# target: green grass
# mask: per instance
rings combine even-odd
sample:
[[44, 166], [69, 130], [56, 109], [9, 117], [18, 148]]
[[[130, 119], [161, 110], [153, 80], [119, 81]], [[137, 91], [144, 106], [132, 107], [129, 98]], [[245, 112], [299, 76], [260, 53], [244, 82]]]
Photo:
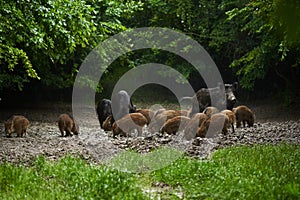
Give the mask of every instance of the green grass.
[[29, 167], [18, 166], [14, 166], [10, 164], [4, 164], [0, 166], [0, 199], [10, 200], [11, 199], [91, 199], [145, 199], [141, 189], [136, 186], [136, 178], [134, 174], [123, 173], [103, 166], [93, 166], [89, 165], [83, 160], [76, 158], [67, 157], [56, 163], [50, 162], [41, 157], [37, 159], [33, 166]]
[[[282, 145], [258, 145], [250, 147], [245, 146], [228, 148], [216, 151], [209, 160], [197, 160], [185, 156], [172, 163], [171, 165], [155, 171], [143, 173], [127, 173], [118, 171], [103, 165], [93, 165], [87, 164], [84, 160], [77, 158], [73, 158], [68, 156], [56, 162], [51, 162], [42, 157], [38, 158], [31, 167], [18, 166], [7, 163], [0, 165], [0, 199], [149, 199], [150, 196], [161, 197], [161, 199], [176, 199], [180, 198], [176, 194], [181, 193], [185, 199], [300, 199], [300, 146], [280, 144]], [[167, 184], [169, 189], [154, 195], [142, 193], [146, 189], [161, 189], [151, 185], [155, 182], [161, 182]]]
[[104, 163], [112, 168], [117, 169], [121, 171], [133, 173], [142, 173], [157, 170], [164, 167], [168, 166], [171, 163], [177, 160], [183, 156], [183, 152], [170, 147], [162, 147], [146, 154], [141, 154], [134, 151], [124, 151], [111, 159], [108, 160]]
[[198, 161], [194, 159], [186, 158], [181, 159], [169, 167], [153, 172], [152, 176], [154, 181], [160, 181], [168, 184], [176, 188], [183, 188], [186, 199], [300, 199], [300, 147], [295, 145], [282, 145], [275, 146], [268, 145], [248, 147], [244, 146], [220, 150], [214, 153], [210, 161]]

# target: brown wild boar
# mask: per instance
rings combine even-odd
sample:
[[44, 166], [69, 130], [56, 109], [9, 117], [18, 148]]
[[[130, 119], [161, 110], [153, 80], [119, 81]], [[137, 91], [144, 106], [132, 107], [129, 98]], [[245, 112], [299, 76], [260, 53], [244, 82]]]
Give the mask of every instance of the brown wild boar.
[[103, 130], [106, 131], [111, 131], [112, 130], [112, 126], [111, 121], [112, 115], [109, 115], [104, 121], [102, 125]]
[[140, 109], [136, 110], [136, 113], [140, 113], [144, 115], [147, 119], [148, 123], [147, 121], [147, 125], [149, 125], [151, 121], [151, 120], [154, 116], [154, 112], [152, 110], [148, 109]]
[[197, 130], [206, 119], [207, 121], [207, 117], [208, 118], [206, 114], [202, 113], [197, 113], [193, 115], [193, 116], [186, 126], [185, 131], [185, 138], [187, 139], [191, 139], [195, 137], [197, 132]]
[[205, 114], [209, 117], [210, 117], [214, 114], [219, 113], [219, 110], [215, 107], [209, 106], [211, 107], [206, 107], [203, 112]]
[[236, 117], [236, 125], [238, 129], [241, 125], [241, 121], [242, 122], [244, 127], [246, 126], [246, 121], [249, 127], [252, 127], [254, 123], [254, 114], [251, 109], [246, 106], [242, 105], [233, 109], [234, 112]]
[[64, 132], [66, 132], [65, 136], [72, 136], [71, 132], [72, 132], [76, 135], [80, 134], [79, 133], [79, 127], [77, 123], [75, 121], [71, 115], [67, 114], [61, 114], [58, 119], [58, 126], [62, 137], [64, 136]]
[[202, 125], [198, 128], [197, 135], [199, 137], [205, 137], [209, 128], [213, 133], [217, 133], [221, 130], [218, 130], [219, 125], [223, 122], [224, 123], [222, 126], [222, 132], [225, 136], [228, 132], [228, 128], [230, 127], [229, 119], [228, 116], [222, 113], [218, 113], [213, 115], [209, 118], [201, 124]]
[[160, 114], [165, 111], [167, 110], [165, 108], [161, 108], [157, 110], [154, 112], [154, 117]]
[[156, 115], [149, 125], [149, 131], [152, 132], [156, 132], [160, 130], [162, 126], [167, 120], [172, 118], [175, 117], [179, 116], [182, 114], [177, 110], [166, 110], [160, 113], [161, 114]]
[[229, 119], [229, 123], [231, 124], [232, 129], [232, 133], [234, 133], [235, 132], [234, 127], [235, 122], [236, 124], [236, 120], [235, 113], [233, 111], [229, 110], [224, 110], [220, 113], [223, 113], [227, 115]]
[[[179, 131], [181, 131], [185, 129], [187, 123], [189, 122], [190, 118], [183, 116], [178, 116], [167, 120], [163, 125], [160, 131], [162, 133], [167, 132], [165, 133], [171, 134], [175, 134]], [[182, 129], [179, 129], [180, 128]]]
[[27, 129], [29, 126], [29, 120], [25, 117], [21, 115], [13, 115], [13, 116], [8, 119], [8, 120], [4, 122], [5, 130], [5, 132], [8, 137], [12, 135], [11, 134], [15, 132], [17, 133], [17, 137], [22, 137], [27, 134]]
[[170, 119], [174, 117], [181, 116], [181, 111], [179, 110], [166, 110], [164, 111], [160, 114], [167, 116], [168, 119]]
[[124, 116], [124, 117], [113, 123], [112, 127], [113, 133], [113, 138], [116, 134], [117, 135], [127, 136], [127, 133], [129, 133], [135, 129], [137, 129], [138, 133], [138, 135], [141, 135], [142, 133], [142, 128], [146, 125], [148, 121], [146, 117], [140, 113], [131, 113]]
[[181, 116], [189, 117], [190, 111], [188, 110], [179, 110]]
[[167, 120], [167, 116], [166, 116], [162, 114], [159, 114], [155, 116], [152, 120], [148, 127], [150, 132], [155, 132], [159, 131], [162, 126]]

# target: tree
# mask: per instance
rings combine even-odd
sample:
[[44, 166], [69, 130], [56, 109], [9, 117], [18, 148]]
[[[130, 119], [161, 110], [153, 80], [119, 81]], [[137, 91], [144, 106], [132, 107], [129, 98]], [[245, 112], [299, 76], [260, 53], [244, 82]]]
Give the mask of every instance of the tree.
[[[292, 24], [299, 20], [300, 20], [299, 5], [296, 1], [289, 1], [273, 0], [265, 1], [251, 0], [241, 8], [235, 8], [227, 12], [228, 17], [227, 20], [236, 22], [239, 21], [236, 25], [239, 29], [240, 32], [246, 33], [248, 39], [252, 40], [252, 45], [248, 46], [247, 51], [242, 54], [241, 57], [236, 59], [232, 62], [231, 67], [237, 69], [237, 74], [240, 78], [241, 83], [245, 88], [252, 89], [257, 79], [263, 79], [269, 73], [275, 73], [286, 81], [286, 87], [290, 88], [291, 87], [296, 86], [299, 73], [294, 69], [298, 68], [299, 71], [299, 54], [300, 56], [299, 42], [295, 38], [299, 38], [300, 34], [299, 27], [295, 26], [295, 30], [291, 32]], [[290, 19], [286, 21], [285, 19]]]
[[118, 32], [127, 29], [121, 23], [120, 18], [126, 18], [141, 5], [133, 1], [124, 2], [120, 0], [111, 1], [107, 0], [102, 1], [90, 0], [70, 0], [46, 1], [34, 0], [30, 2], [23, 0], [17, 1], [1, 1], [0, 6], [0, 63], [1, 67], [0, 72], [0, 91], [6, 88], [13, 89], [22, 90], [25, 83], [34, 81], [34, 79], [39, 80], [40, 84], [57, 88], [71, 87], [80, 64], [88, 53], [92, 49], [102, 40]]
[[[172, 1], [166, 0], [146, 0], [144, 5], [147, 9], [146, 13], [142, 12], [138, 15], [142, 19], [138, 25], [150, 24], [154, 26], [161, 26], [178, 29], [191, 36], [199, 42], [210, 54], [225, 77], [234, 73], [243, 88], [253, 90], [258, 80], [268, 78], [268, 82], [270, 80], [279, 83], [284, 82], [283, 88], [295, 88], [299, 83], [299, 40], [300, 32], [298, 24], [300, 20], [300, 4], [293, 0], [269, 0], [265, 1], [255, 0], [202, 0], [198, 1], [188, 0], [176, 0]], [[171, 62], [175, 60], [169, 55], [169, 64], [174, 63], [170, 66], [180, 66], [181, 62]], [[193, 73], [193, 69], [191, 68], [186, 72], [190, 78]], [[134, 22], [138, 21], [139, 17], [135, 17]], [[274, 89], [281, 89], [281, 85]], [[278, 82], [278, 76], [282, 80]]]

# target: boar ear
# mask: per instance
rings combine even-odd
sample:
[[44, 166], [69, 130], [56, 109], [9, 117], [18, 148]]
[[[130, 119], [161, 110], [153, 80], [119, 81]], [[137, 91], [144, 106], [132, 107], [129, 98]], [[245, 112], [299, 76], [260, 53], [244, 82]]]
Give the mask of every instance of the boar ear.
[[238, 82], [234, 82], [232, 85], [233, 91], [236, 91], [238, 88]]

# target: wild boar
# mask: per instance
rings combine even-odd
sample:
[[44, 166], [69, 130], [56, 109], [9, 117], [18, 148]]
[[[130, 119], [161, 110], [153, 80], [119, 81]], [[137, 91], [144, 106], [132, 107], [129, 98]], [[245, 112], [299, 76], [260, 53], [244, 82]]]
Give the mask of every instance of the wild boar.
[[181, 116], [184, 116], [189, 117], [190, 111], [188, 110], [179, 110]]
[[111, 131], [112, 130], [112, 126], [111, 121], [112, 115], [109, 115], [105, 120], [102, 125], [103, 130], [106, 131]]
[[[206, 137], [208, 129], [210, 128], [211, 133], [213, 133], [215, 134], [219, 132], [220, 130], [217, 128], [221, 126], [222, 128], [222, 132], [224, 135], [228, 134], [228, 129], [230, 126], [229, 119], [226, 114], [220, 113], [218, 113], [213, 115], [201, 124], [197, 131], [197, 136], [200, 137]], [[221, 124], [222, 123], [224, 124]]]
[[112, 124], [116, 121], [120, 119], [126, 115], [130, 113], [134, 113], [136, 111], [136, 107], [133, 105], [130, 97], [126, 91], [124, 90], [122, 90], [112, 97], [112, 108], [113, 116], [111, 122]]
[[96, 111], [97, 113], [98, 118], [100, 125], [101, 129], [102, 128], [104, 127], [102, 126], [104, 121], [106, 120], [108, 116], [112, 115], [111, 102], [109, 99], [102, 99], [97, 105]]
[[169, 134], [175, 134], [179, 131], [181, 131], [185, 129], [187, 123], [189, 122], [190, 118], [183, 116], [176, 116], [178, 117], [174, 117], [166, 121], [161, 128], [160, 132], [163, 133], [165, 132]]
[[230, 110], [224, 110], [220, 113], [223, 113], [227, 115], [229, 119], [229, 123], [231, 124], [232, 132], [233, 134], [235, 132], [234, 127], [235, 122], [236, 124], [236, 117], [234, 112]]
[[152, 132], [158, 132], [162, 126], [167, 120], [172, 118], [174, 117], [181, 116], [181, 113], [179, 111], [175, 110], [164, 110], [166, 111], [162, 111], [160, 114], [156, 115], [149, 125], [149, 131]]
[[144, 115], [147, 119], [148, 123], [147, 121], [147, 125], [149, 125], [151, 121], [151, 120], [154, 116], [154, 112], [152, 110], [148, 109], [140, 109], [136, 110], [136, 113], [140, 113]]
[[157, 110], [154, 112], [154, 117], [155, 117], [165, 111], [167, 110], [165, 108], [161, 108]]
[[146, 117], [140, 113], [130, 113], [125, 116], [117, 121], [113, 123], [112, 127], [113, 133], [113, 137], [117, 136], [115, 135], [127, 136], [127, 134], [136, 129], [137, 129], [138, 133], [138, 135], [141, 135], [142, 133], [142, 128], [146, 125], [148, 121]]
[[241, 125], [241, 121], [242, 122], [244, 127], [246, 126], [246, 121], [249, 127], [252, 127], [254, 123], [254, 114], [252, 110], [246, 106], [244, 104], [233, 109], [234, 112], [236, 117], [236, 125], [238, 129]]
[[[72, 136], [71, 132], [72, 132], [76, 135], [80, 134], [79, 133], [79, 127], [77, 123], [75, 121], [71, 115], [67, 114], [61, 114], [58, 119], [58, 126], [62, 137], [67, 136]], [[66, 133], [64, 136], [64, 132]]]
[[[192, 115], [198, 112], [203, 112], [203, 111], [206, 107], [211, 106], [211, 98], [210, 100], [211, 95], [216, 99], [220, 99], [215, 106], [220, 110], [226, 106], [227, 109], [232, 110], [237, 100], [234, 94], [238, 87], [238, 83], [234, 82], [233, 84], [224, 84], [224, 88], [225, 90], [223, 93], [223, 88], [221, 83], [219, 83], [217, 87], [211, 88], [202, 88], [196, 92], [196, 94], [192, 97], [182, 97], [180, 101], [186, 100], [190, 100], [192, 103], [191, 115]], [[223, 95], [225, 92], [225, 98]], [[225, 101], [221, 100], [223, 99], [227, 100]]]
[[160, 114], [167, 116], [168, 119], [179, 116], [181, 116], [181, 112], [178, 110], [166, 110], [164, 111]]
[[16, 132], [17, 133], [17, 137], [22, 137], [27, 134], [27, 130], [29, 126], [29, 120], [25, 117], [21, 115], [14, 115], [11, 117], [6, 121], [4, 123], [5, 128], [5, 132], [8, 137], [10, 137], [12, 133]]
[[189, 140], [195, 137], [198, 129], [204, 121], [208, 118], [206, 114], [202, 113], [197, 113], [195, 114], [194, 114], [190, 121], [187, 124], [184, 133], [185, 138]]
[[215, 107], [209, 106], [208, 108], [207, 106], [203, 112], [205, 114], [209, 117], [211, 117], [211, 115], [218, 113], [219, 113], [219, 109], [218, 109]]
[[234, 82], [233, 84], [224, 84], [225, 89], [226, 101], [226, 106], [228, 110], [232, 110], [237, 101], [236, 97], [234, 93], [238, 88], [238, 82]]

